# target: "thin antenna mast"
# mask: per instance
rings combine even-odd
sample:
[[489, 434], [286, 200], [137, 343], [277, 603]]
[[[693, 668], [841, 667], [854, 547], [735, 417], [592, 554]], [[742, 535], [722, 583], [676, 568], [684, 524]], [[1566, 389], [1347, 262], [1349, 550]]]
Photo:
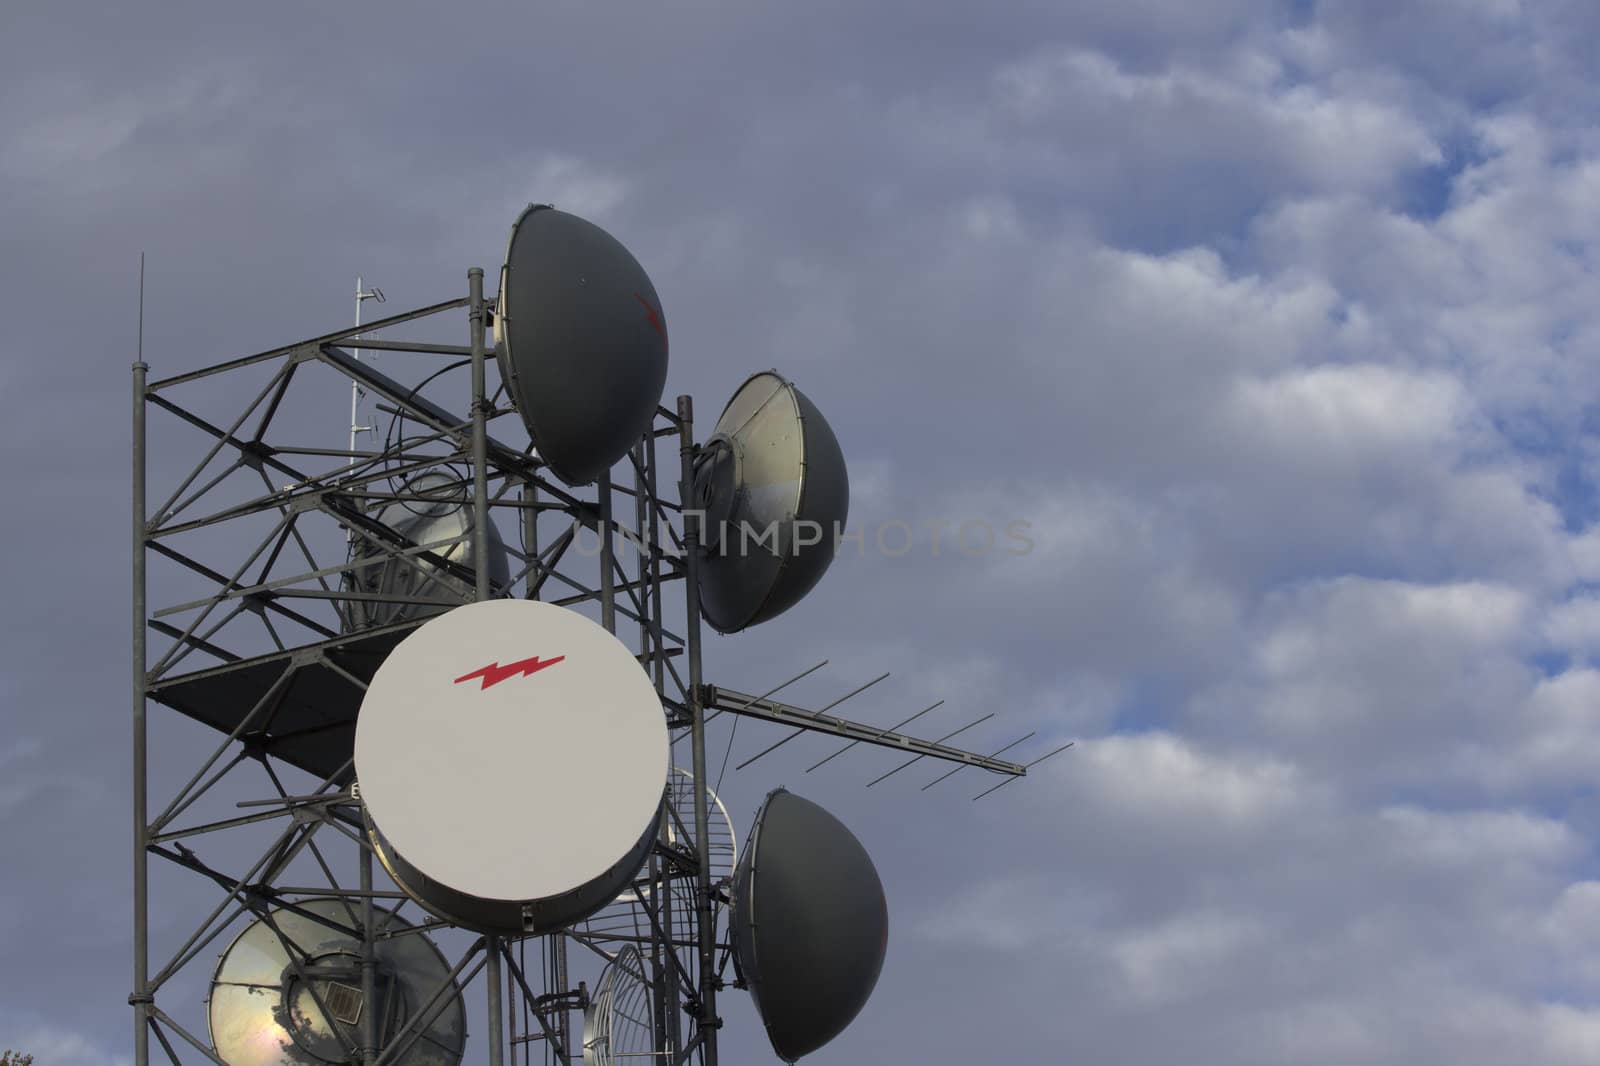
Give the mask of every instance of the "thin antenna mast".
[[145, 280], [145, 254], [142, 250], [140, 254], [139, 271], [138, 306], [137, 351], [137, 361], [143, 363], [142, 353], [143, 349], [144, 288]]
[[[358, 412], [360, 400], [364, 397], [366, 390], [358, 379], [353, 378], [351, 384], [350, 422], [349, 429], [349, 465], [353, 469], [358, 461], [356, 450], [358, 434], [373, 427], [360, 425]], [[355, 303], [355, 323], [358, 328], [361, 324], [363, 303], [370, 298], [380, 303], [386, 302], [382, 289], [375, 287], [365, 289], [362, 278], [359, 274], [356, 280]], [[346, 527], [346, 539], [348, 544], [353, 546], [356, 536], [354, 527]], [[355, 346], [352, 357], [358, 362], [361, 358], [361, 349]], [[353, 336], [357, 341], [365, 335], [359, 331]]]
[[[373, 427], [359, 425], [358, 406], [366, 391], [359, 381], [352, 380], [349, 437], [349, 450], [351, 454], [351, 463], [353, 466], [356, 460], [355, 454], [358, 434]], [[370, 298], [380, 303], [385, 302], [385, 297], [381, 289], [375, 287], [368, 289], [364, 287], [363, 279], [359, 274], [356, 280], [355, 303], [355, 325], [360, 327], [362, 319], [362, 304]], [[353, 356], [358, 362], [361, 358], [361, 351], [359, 347], [354, 349]], [[353, 338], [359, 340], [365, 335], [358, 331]]]

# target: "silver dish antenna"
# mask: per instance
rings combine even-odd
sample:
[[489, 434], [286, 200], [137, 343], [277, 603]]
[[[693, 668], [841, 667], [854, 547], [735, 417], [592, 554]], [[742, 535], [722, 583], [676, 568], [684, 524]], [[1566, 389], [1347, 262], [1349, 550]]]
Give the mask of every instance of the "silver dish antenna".
[[876, 983], [886, 953], [888, 929], [887, 905], [880, 879], [865, 849], [845, 826], [820, 806], [780, 788], [769, 794], [758, 814], [731, 886], [730, 934], [737, 970], [747, 985], [777, 1056], [789, 1063], [818, 1049], [842, 1032], [864, 1007]]
[[[695, 779], [689, 771], [674, 767], [669, 774], [664, 811], [663, 836], [667, 845], [692, 849], [695, 818]], [[704, 790], [707, 797], [708, 819], [707, 849], [713, 885], [731, 877], [737, 864], [738, 851], [736, 834], [723, 801], [708, 785]]]
[[583, 1031], [583, 1059], [587, 1066], [619, 1066], [638, 1059], [658, 1058], [652, 1012], [652, 987], [646, 975], [643, 959], [635, 945], [628, 944], [618, 951], [604, 970], [584, 1014]]
[[[597, 911], [633, 881], [657, 838], [668, 763], [667, 728], [659, 695], [630, 650], [601, 626], [574, 611], [540, 601], [496, 598], [457, 608], [426, 622], [403, 640], [379, 667], [365, 694], [355, 728], [354, 762], [370, 837], [380, 861], [403, 890], [427, 910], [462, 927], [497, 935], [542, 934], [567, 927]], [[582, 817], [529, 818], [528, 811], [568, 811], [578, 795], [587, 796]]]
[[466, 1036], [464, 1005], [446, 960], [429, 939], [388, 910], [376, 907], [376, 995], [371, 1003], [362, 996], [360, 909], [346, 900], [315, 897], [298, 903], [294, 910], [279, 908], [249, 924], [221, 956], [212, 980], [206, 1007], [212, 1043], [218, 1057], [232, 1066], [339, 1066], [359, 1063], [364, 1019], [372, 1015], [377, 1046], [409, 1040], [407, 1049], [385, 1059], [399, 1066], [459, 1066]]
[[647, 274], [628, 250], [605, 230], [583, 219], [545, 205], [530, 205], [513, 226], [501, 275], [494, 325], [496, 353], [507, 390], [531, 437], [540, 459], [558, 478], [574, 486], [594, 482], [622, 459], [652, 424], [664, 388], [668, 363], [668, 338], [661, 303]]
[[[354, 591], [376, 597], [352, 601], [349, 608], [350, 630], [425, 618], [474, 600], [474, 582], [427, 558], [428, 554], [458, 566], [468, 573], [475, 571], [473, 510], [467, 496], [471, 484], [439, 471], [428, 471], [403, 482], [397, 494], [416, 498], [391, 501], [373, 515], [374, 519], [414, 545], [414, 549], [396, 549], [406, 554], [387, 554], [368, 544], [355, 554], [346, 584]], [[490, 581], [501, 589], [510, 584], [509, 555], [496, 525], [491, 520], [487, 527]], [[424, 604], [402, 601], [421, 599], [445, 600], [449, 603]], [[426, 556], [415, 551], [427, 547]]]
[[791, 383], [772, 370], [751, 376], [732, 397], [700, 455], [694, 474], [694, 502], [704, 513], [702, 545], [706, 555], [698, 569], [703, 617], [719, 632], [731, 633], [774, 618], [801, 600], [818, 582], [834, 558], [837, 534], [841, 533], [848, 514], [849, 489], [845, 461], [835, 435], [815, 405]]
[[[582, 925], [583, 932], [593, 937], [648, 935], [650, 929], [649, 920], [637, 905], [652, 898], [652, 882], [642, 878], [625, 889], [605, 907], [588, 918]], [[694, 803], [694, 778], [688, 771], [675, 767], [670, 771], [664, 800], [659, 840], [671, 848], [693, 851]], [[707, 850], [713, 886], [725, 883], [733, 876], [738, 857], [737, 836], [725, 805], [709, 786], [706, 791], [708, 814]], [[686, 904], [673, 910], [672, 920], [676, 935], [686, 939], [694, 934], [693, 906]]]

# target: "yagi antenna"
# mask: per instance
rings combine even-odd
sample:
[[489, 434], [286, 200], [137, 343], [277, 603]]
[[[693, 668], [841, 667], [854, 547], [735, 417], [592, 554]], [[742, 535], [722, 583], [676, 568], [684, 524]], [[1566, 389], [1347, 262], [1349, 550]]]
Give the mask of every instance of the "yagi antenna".
[[[941, 737], [935, 742], [940, 744], [994, 717], [994, 712], [990, 712], [977, 719]], [[928, 756], [924, 754], [918, 754], [895, 768], [867, 783], [867, 787], [871, 787]]]
[[[1025, 769], [1029, 769], [1058, 754], [1074, 746], [1075, 742], [1069, 742], [1024, 765]], [[1011, 777], [973, 797], [974, 801], [981, 799], [1018, 779], [1017, 777]]]
[[[886, 672], [833, 701], [817, 713], [819, 716], [859, 694], [889, 677], [890, 673]], [[760, 758], [773, 751], [806, 732], [805, 727], [801, 726], [777, 742], [736, 766], [736, 770], [742, 769]]]
[[[943, 705], [946, 702], [942, 699], [921, 710], [882, 731], [879, 735], [879, 739], [883, 738]], [[809, 773], [860, 744], [861, 740], [854, 740], [818, 762], [807, 768], [805, 772]]]
[[[1031, 731], [1020, 738], [990, 753], [991, 757], [1000, 755], [1037, 735], [1037, 731]], [[926, 791], [957, 773], [966, 768], [964, 765], [958, 765], [927, 784], [922, 786], [921, 791]]]

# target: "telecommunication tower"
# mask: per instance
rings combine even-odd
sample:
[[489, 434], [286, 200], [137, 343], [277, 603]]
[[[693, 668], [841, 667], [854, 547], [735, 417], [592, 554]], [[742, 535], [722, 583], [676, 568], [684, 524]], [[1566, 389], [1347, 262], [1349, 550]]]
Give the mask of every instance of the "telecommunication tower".
[[[133, 369], [134, 1059], [243, 1065], [457, 1066], [475, 1038], [491, 1063], [717, 1062], [722, 991], [747, 989], [778, 1057], [792, 1062], [835, 1038], [861, 1010], [877, 979], [887, 943], [887, 903], [873, 863], [851, 831], [820, 805], [780, 788], [768, 794], [742, 843], [707, 774], [706, 721], [723, 713], [789, 728], [767, 751], [807, 732], [860, 743], [989, 773], [1006, 785], [1061, 747], [1024, 764], [982, 754], [946, 743], [987, 716], [931, 741], [901, 731], [933, 707], [882, 729], [776, 699], [798, 677], [753, 696], [702, 677], [704, 629], [726, 634], [770, 621], [802, 600], [829, 567], [849, 503], [845, 461], [831, 428], [808, 397], [776, 371], [756, 373], [736, 390], [709, 434], [698, 440], [691, 398], [662, 407], [668, 356], [666, 317], [648, 275], [625, 247], [598, 226], [542, 204], [517, 218], [493, 298], [474, 267], [464, 296], [361, 324], [361, 303], [384, 298], [358, 281], [356, 326], [153, 380], [141, 354]], [[324, 440], [330, 379], [352, 387], [350, 439]], [[187, 928], [151, 924], [151, 876], [160, 870], [164, 900], [184, 900]], [[419, 326], [462, 323], [466, 336], [451, 344], [412, 336]], [[371, 447], [359, 447], [359, 400], [375, 401]], [[383, 351], [384, 373], [360, 355]]]

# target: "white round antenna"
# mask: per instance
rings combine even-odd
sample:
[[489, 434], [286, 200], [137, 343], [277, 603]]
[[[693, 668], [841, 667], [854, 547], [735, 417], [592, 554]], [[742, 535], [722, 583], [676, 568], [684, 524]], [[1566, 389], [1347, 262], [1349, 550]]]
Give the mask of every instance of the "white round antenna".
[[633, 879], [657, 836], [668, 763], [666, 719], [654, 687], [628, 648], [596, 623], [572, 611], [535, 600], [489, 600], [456, 608], [423, 624], [397, 646], [372, 678], [357, 720], [353, 759], [372, 839], [380, 859], [400, 887], [429, 911], [458, 925], [488, 933], [543, 933], [566, 927], [599, 909]]
[[[346, 899], [318, 898], [301, 901], [294, 910], [278, 909], [248, 925], [219, 959], [207, 1000], [207, 1019], [216, 1056], [233, 1066], [336, 1066], [358, 1062], [364, 1018], [375, 1016], [375, 1034], [381, 1047], [409, 1027], [421, 1031], [408, 1049], [390, 1060], [398, 1066], [456, 1066], [461, 1062], [466, 1033], [463, 1002], [444, 958], [428, 938], [384, 908], [376, 909], [376, 999], [369, 1003], [362, 996], [360, 911]], [[447, 984], [451, 992], [434, 1002], [435, 993]], [[418, 1022], [417, 1015], [432, 1003], [430, 1016]]]
[[584, 1015], [583, 1058], [587, 1066], [615, 1066], [636, 1059], [656, 1058], [651, 989], [640, 953], [633, 944], [623, 947], [606, 967]]

